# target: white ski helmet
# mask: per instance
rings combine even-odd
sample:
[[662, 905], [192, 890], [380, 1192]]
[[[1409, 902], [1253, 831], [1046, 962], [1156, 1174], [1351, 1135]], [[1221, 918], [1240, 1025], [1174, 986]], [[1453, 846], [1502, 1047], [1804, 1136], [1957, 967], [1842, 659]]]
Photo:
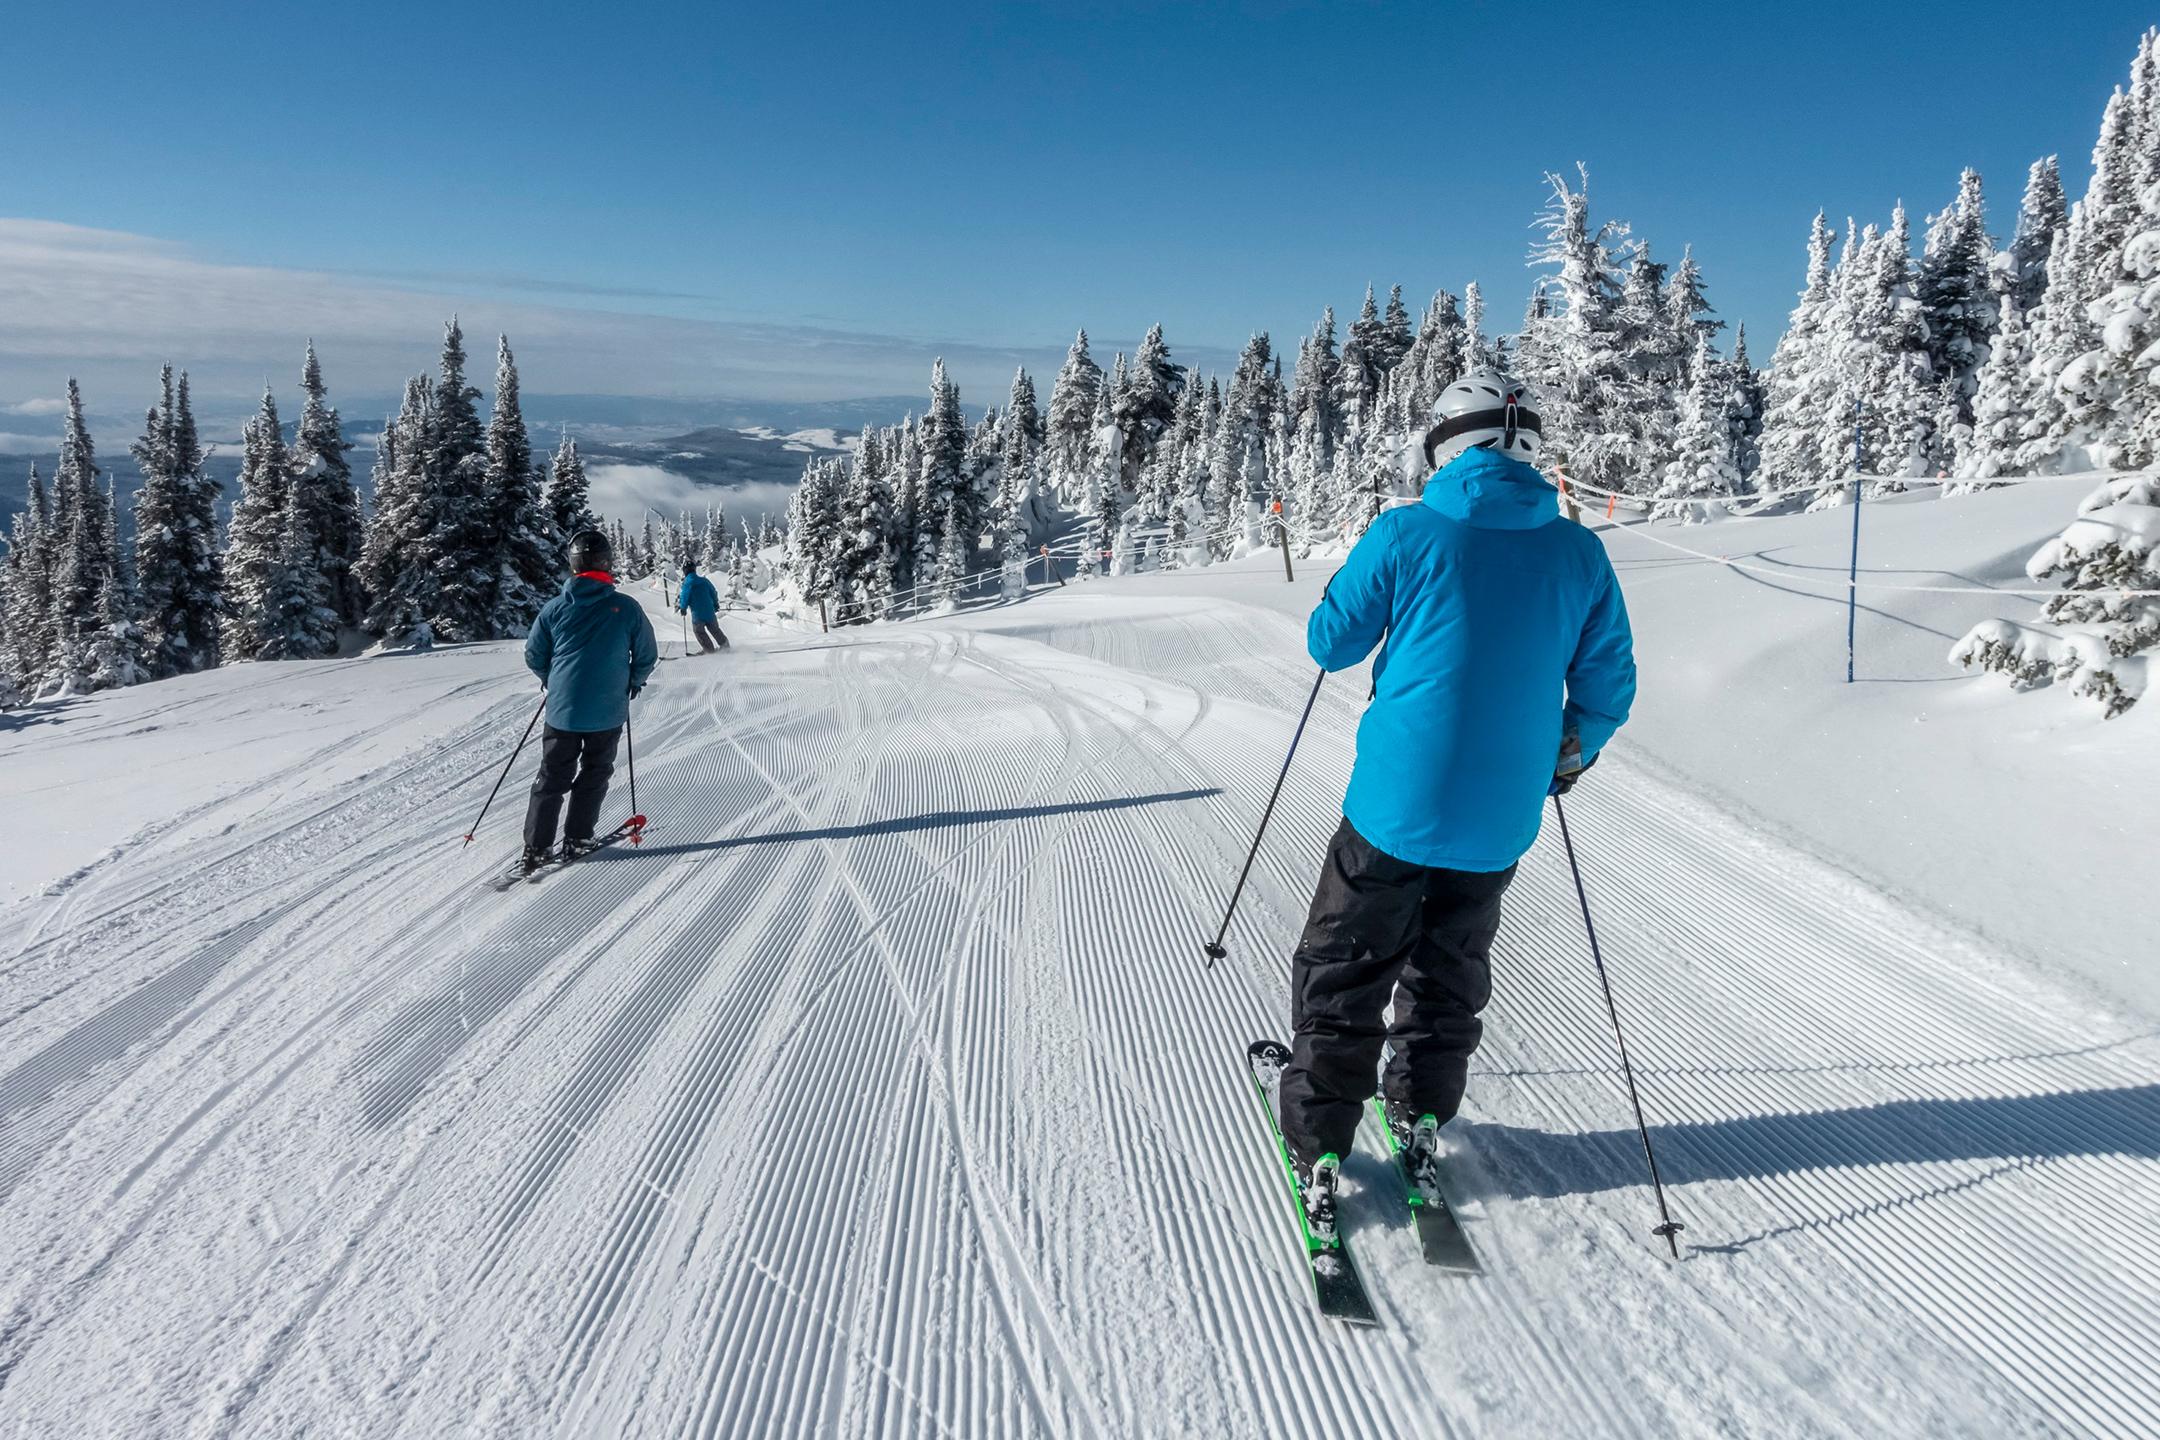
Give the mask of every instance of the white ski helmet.
[[1521, 380], [1494, 369], [1475, 370], [1447, 387], [1433, 405], [1433, 424], [1422, 444], [1428, 466], [1435, 471], [1471, 447], [1489, 448], [1527, 462], [1533, 459], [1541, 441], [1541, 421], [1528, 388]]

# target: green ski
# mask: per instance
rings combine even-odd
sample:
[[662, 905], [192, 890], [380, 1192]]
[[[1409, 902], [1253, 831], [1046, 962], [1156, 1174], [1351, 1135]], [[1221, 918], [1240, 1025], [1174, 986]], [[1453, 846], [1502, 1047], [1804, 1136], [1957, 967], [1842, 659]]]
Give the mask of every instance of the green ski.
[[1482, 1267], [1439, 1184], [1437, 1161], [1432, 1174], [1423, 1181], [1411, 1172], [1410, 1158], [1387, 1121], [1383, 1102], [1377, 1096], [1372, 1103], [1390, 1150], [1396, 1172], [1404, 1185], [1406, 1202], [1414, 1218], [1426, 1264], [1464, 1275], [1482, 1275]]
[[1281, 1075], [1290, 1058], [1290, 1051], [1278, 1042], [1263, 1039], [1248, 1046], [1248, 1063], [1261, 1104], [1276, 1142], [1279, 1158], [1307, 1256], [1316, 1305], [1322, 1315], [1352, 1324], [1378, 1325], [1378, 1319], [1340, 1231], [1331, 1238], [1316, 1236], [1308, 1224], [1294, 1164], [1279, 1125], [1277, 1095]]

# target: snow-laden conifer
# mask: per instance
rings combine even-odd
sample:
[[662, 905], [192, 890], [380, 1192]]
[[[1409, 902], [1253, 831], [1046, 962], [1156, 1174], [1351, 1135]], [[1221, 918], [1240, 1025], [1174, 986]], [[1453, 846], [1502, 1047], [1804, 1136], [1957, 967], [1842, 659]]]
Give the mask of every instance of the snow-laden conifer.
[[269, 627], [266, 614], [272, 580], [287, 547], [287, 521], [294, 484], [273, 393], [266, 387], [257, 412], [244, 429], [242, 464], [224, 559], [227, 601], [223, 641], [224, 653], [233, 660], [258, 660]]
[[575, 440], [566, 430], [562, 435], [552, 458], [546, 496], [550, 518], [556, 533], [566, 539], [584, 530], [594, 528], [597, 522], [590, 509], [589, 484], [584, 465]]
[[1081, 329], [1077, 334], [1053, 386], [1045, 428], [1044, 445], [1048, 455], [1047, 478], [1057, 504], [1077, 507], [1090, 492], [1090, 455], [1096, 411], [1105, 382], [1103, 373], [1089, 353], [1087, 333]]
[[362, 618], [363, 602], [355, 572], [364, 544], [364, 523], [348, 457], [352, 446], [344, 440], [339, 412], [331, 406], [312, 339], [307, 346], [301, 381], [305, 402], [288, 457], [307, 536], [329, 605], [341, 624], [357, 625]]
[[567, 572], [564, 556], [567, 537], [557, 530], [522, 415], [519, 376], [507, 337], [499, 337], [495, 400], [487, 428], [486, 485], [497, 541], [497, 580], [489, 629], [494, 636], [525, 636], [545, 602], [557, 591]]
[[1962, 173], [1955, 203], [1931, 218], [1922, 258], [1914, 278], [1914, 291], [1927, 332], [1926, 347], [1933, 382], [1949, 391], [1959, 424], [1970, 426], [1979, 380], [2000, 310], [1989, 280], [1994, 266], [1994, 246], [1986, 228], [1984, 196], [1980, 174], [1969, 168]]
[[1716, 518], [1715, 502], [1733, 497], [1742, 488], [1742, 476], [1735, 456], [1727, 387], [1728, 374], [1712, 356], [1708, 335], [1698, 332], [1688, 382], [1678, 404], [1678, 426], [1672, 445], [1673, 454], [1664, 470], [1653, 513], [1656, 517], [1677, 517], [1691, 522]]
[[143, 479], [135, 498], [135, 567], [145, 645], [145, 669], [152, 679], [211, 668], [219, 662], [219, 620], [223, 607], [223, 580], [215, 504], [220, 485], [203, 471], [205, 457], [190, 408], [187, 377], [166, 365], [161, 372], [159, 403], [147, 415], [143, 434], [131, 449]]
[[1149, 327], [1127, 373], [1127, 382], [1120, 393], [1113, 397], [1114, 417], [1121, 434], [1121, 489], [1137, 489], [1141, 469], [1153, 455], [1161, 435], [1173, 424], [1180, 395], [1185, 385], [1185, 368], [1172, 360], [1159, 323]]

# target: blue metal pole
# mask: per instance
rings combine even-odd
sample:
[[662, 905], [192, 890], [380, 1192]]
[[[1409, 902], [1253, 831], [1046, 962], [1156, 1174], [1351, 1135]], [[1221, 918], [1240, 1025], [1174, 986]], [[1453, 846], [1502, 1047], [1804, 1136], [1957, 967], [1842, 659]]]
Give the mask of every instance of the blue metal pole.
[[1855, 683], [1856, 627], [1857, 611], [1857, 566], [1861, 499], [1863, 490], [1864, 450], [1862, 426], [1862, 401], [1855, 401], [1854, 463], [1855, 469], [1851, 501], [1852, 515], [1852, 531], [1848, 599], [1848, 684]]

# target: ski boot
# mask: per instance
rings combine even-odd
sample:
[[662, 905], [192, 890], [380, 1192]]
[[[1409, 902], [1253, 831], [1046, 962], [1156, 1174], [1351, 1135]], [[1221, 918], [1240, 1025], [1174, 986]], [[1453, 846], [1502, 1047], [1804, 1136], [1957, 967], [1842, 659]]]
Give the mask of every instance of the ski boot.
[[1337, 1243], [1336, 1204], [1339, 1186], [1340, 1161], [1337, 1155], [1331, 1152], [1321, 1156], [1299, 1180], [1298, 1188], [1310, 1245], [1315, 1249], [1333, 1249]]
[[601, 842], [591, 837], [575, 838], [565, 837], [561, 844], [560, 858], [563, 863], [568, 863], [584, 857], [602, 848]]
[[524, 849], [518, 862], [517, 874], [523, 877], [528, 877], [552, 861], [553, 857], [547, 849], [528, 848]]
[[1409, 1108], [1391, 1099], [1384, 1106], [1385, 1119], [1399, 1153], [1399, 1160], [1406, 1180], [1430, 1198], [1438, 1198], [1439, 1192], [1440, 1121], [1430, 1113], [1414, 1115]]

